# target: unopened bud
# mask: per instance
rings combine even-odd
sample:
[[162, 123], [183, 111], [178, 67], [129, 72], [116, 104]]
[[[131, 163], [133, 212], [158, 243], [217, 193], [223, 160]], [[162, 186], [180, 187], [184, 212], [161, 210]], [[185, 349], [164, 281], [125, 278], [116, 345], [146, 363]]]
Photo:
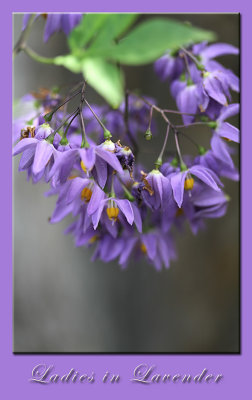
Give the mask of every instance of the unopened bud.
[[112, 135], [109, 130], [105, 129], [107, 130], [104, 130], [104, 139], [107, 140], [111, 138], [112, 136]]
[[178, 160], [179, 159], [175, 158], [171, 161], [170, 165], [171, 163], [171, 166], [176, 167], [178, 166]]
[[54, 112], [55, 111], [52, 111], [44, 115], [44, 117], [45, 121], [49, 122], [50, 120], [51, 122]]
[[188, 169], [185, 163], [181, 163], [180, 168], [182, 172], [187, 170]]
[[61, 146], [62, 144], [63, 146], [68, 144], [69, 143], [67, 138], [65, 137], [63, 137], [60, 142]]
[[216, 129], [218, 124], [217, 123], [216, 121], [211, 121], [206, 124], [212, 129]]
[[144, 135], [145, 139], [147, 140], [151, 140], [152, 138], [152, 133], [150, 129], [151, 128], [148, 128]]
[[207, 150], [202, 146], [199, 146], [198, 149], [200, 155], [202, 155], [206, 154]]
[[155, 163], [156, 170], [157, 169], [159, 169], [162, 165], [162, 159], [160, 158], [158, 158]]

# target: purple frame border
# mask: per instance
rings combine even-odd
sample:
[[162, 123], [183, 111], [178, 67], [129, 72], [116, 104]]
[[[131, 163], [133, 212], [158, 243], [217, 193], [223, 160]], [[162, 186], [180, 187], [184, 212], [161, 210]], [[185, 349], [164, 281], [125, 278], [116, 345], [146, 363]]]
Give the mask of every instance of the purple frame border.
[[[16, 0], [11, 4], [7, 2], [2, 5], [1, 37], [4, 54], [1, 63], [3, 82], [4, 113], [2, 135], [10, 130], [11, 125], [12, 95], [12, 57], [11, 53], [12, 41], [11, 29], [12, 25], [12, 12], [46, 11], [149, 12], [157, 13], [168, 12], [173, 13], [178, 12], [241, 13], [241, 32], [242, 116], [241, 123], [243, 135], [241, 154], [242, 183], [241, 188], [241, 256], [242, 263], [241, 286], [241, 355], [12, 355], [12, 348], [12, 191], [11, 135], [7, 134], [9, 149], [2, 154], [2, 165], [5, 169], [2, 175], [3, 183], [1, 200], [2, 220], [1, 238], [2, 254], [1, 304], [2, 308], [2, 328], [0, 334], [2, 379], [0, 393], [6, 396], [2, 398], [13, 399], [21, 395], [27, 399], [53, 399], [59, 397], [64, 400], [71, 396], [75, 399], [80, 398], [97, 399], [102, 398], [119, 399], [137, 398], [142, 395], [147, 399], [157, 398], [188, 399], [235, 399], [239, 397], [246, 400], [251, 389], [250, 382], [250, 358], [252, 354], [251, 330], [252, 322], [249, 303], [252, 299], [250, 284], [252, 274], [249, 264], [251, 259], [249, 250], [251, 229], [250, 224], [252, 214], [249, 205], [250, 186], [245, 184], [249, 179], [249, 170], [245, 168], [249, 158], [249, 150], [252, 145], [252, 137], [249, 132], [249, 110], [250, 104], [249, 89], [252, 85], [250, 42], [252, 35], [250, 12], [252, 7], [244, 0], [240, 0], [238, 5], [226, 0], [213, 0], [208, 4], [198, 0], [188, 2], [184, 0], [174, 4], [165, 4], [160, 0], [156, 0], [154, 6], [142, 0], [137, 1], [129, 0], [124, 5], [114, 0], [108, 0], [100, 5], [84, 4], [80, 1], [62, 6], [62, 2], [44, 0], [43, 7], [35, 10], [35, 4], [31, 0], [20, 3]], [[192, 384], [173, 383], [144, 385], [131, 382], [134, 368], [141, 363], [157, 366], [158, 373], [190, 373], [195, 376], [206, 367], [211, 374], [224, 374], [224, 379], [217, 384], [212, 383]], [[60, 384], [42, 385], [29, 382], [34, 365], [40, 364], [55, 365], [55, 373], [63, 374], [74, 368], [85, 374], [95, 371], [97, 379], [94, 384]], [[117, 384], [103, 384], [100, 379], [107, 370], [121, 375], [121, 382]]]

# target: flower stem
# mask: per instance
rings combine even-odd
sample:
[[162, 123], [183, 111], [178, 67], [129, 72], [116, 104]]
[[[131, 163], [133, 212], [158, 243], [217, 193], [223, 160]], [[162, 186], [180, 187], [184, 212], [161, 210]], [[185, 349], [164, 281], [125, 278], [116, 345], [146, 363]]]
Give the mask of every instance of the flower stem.
[[176, 125], [176, 128], [186, 128], [199, 125], [203, 125], [207, 126], [207, 123], [205, 122], [193, 122], [195, 123], [191, 123], [186, 125]]
[[97, 121], [100, 125], [104, 131], [108, 131], [107, 130], [105, 126], [97, 115], [92, 108], [86, 99], [84, 99], [84, 101], [94, 116]]
[[162, 160], [163, 156], [166, 146], [168, 138], [170, 127], [169, 123], [168, 125], [167, 123], [167, 128], [165, 137], [163, 145], [160, 153], [156, 163], [155, 165], [157, 166], [161, 166], [159, 164], [161, 163], [162, 165]]
[[86, 138], [85, 126], [84, 121], [82, 109], [83, 109], [83, 105], [84, 101], [86, 102], [84, 95], [86, 86], [86, 83], [85, 80], [81, 90], [81, 98], [79, 108], [79, 116], [81, 129], [82, 137], [81, 148], [88, 147], [89, 147], [89, 145]]
[[22, 32], [18, 41], [15, 46], [13, 50], [13, 55], [14, 57], [22, 50], [24, 45], [25, 45], [25, 41], [27, 37], [29, 34], [32, 24], [34, 21], [36, 15], [34, 14], [32, 14], [29, 19], [28, 23], [26, 27]]
[[55, 60], [55, 58], [49, 58], [41, 56], [38, 54], [33, 50], [25, 44], [24, 44], [19, 48], [22, 50], [31, 58], [38, 62], [46, 64], [54, 64]]
[[52, 132], [50, 136], [54, 136], [65, 124], [75, 113], [77, 115], [79, 111], [79, 109], [77, 109], [67, 117], [56, 129]]
[[181, 166], [184, 165], [184, 164], [181, 153], [180, 146], [179, 147], [178, 133], [176, 130], [174, 133], [176, 147], [180, 163]]

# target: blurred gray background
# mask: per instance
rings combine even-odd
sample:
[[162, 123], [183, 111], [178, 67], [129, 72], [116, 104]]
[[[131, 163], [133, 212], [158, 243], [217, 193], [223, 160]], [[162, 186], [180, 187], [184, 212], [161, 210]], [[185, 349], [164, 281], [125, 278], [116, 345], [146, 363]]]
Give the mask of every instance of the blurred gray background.
[[[227, 193], [232, 197], [225, 218], [207, 221], [207, 230], [194, 237], [187, 226], [185, 232], [176, 234], [178, 260], [171, 263], [170, 269], [158, 272], [146, 262], [136, 264], [133, 259], [128, 268], [123, 272], [116, 263], [90, 262], [92, 251], [84, 248], [75, 248], [72, 238], [62, 233], [69, 222], [68, 218], [57, 225], [49, 225], [48, 220], [54, 208], [56, 197], [45, 198], [44, 193], [49, 187], [44, 184], [34, 185], [26, 180], [26, 173], [18, 173], [18, 157], [13, 161], [14, 265], [14, 352], [203, 352], [239, 352], [239, 183], [224, 181]], [[78, 81], [78, 77], [63, 68], [39, 64], [20, 53], [15, 59], [13, 70], [14, 91], [13, 96], [15, 100], [30, 91], [35, 91], [40, 87], [50, 87]], [[168, 16], [185, 21], [189, 21], [199, 27], [214, 30], [218, 35], [218, 40], [239, 46], [239, 14], [179, 14]], [[127, 85], [131, 89], [139, 88], [143, 93], [157, 98], [160, 106], [174, 108], [174, 103], [170, 96], [168, 84], [162, 84], [153, 72], [153, 65], [143, 67], [125, 68]], [[48, 57], [66, 53], [66, 41], [62, 34], [54, 35], [45, 46], [42, 40], [44, 22], [39, 18], [33, 27], [29, 43], [33, 49]], [[147, 164], [153, 163], [161, 142], [155, 140], [151, 150], [144, 144], [141, 160]], [[22, 27], [22, 14], [13, 14], [13, 43], [17, 41]], [[239, 75], [239, 59], [234, 56], [227, 56], [219, 60]], [[201, 131], [199, 135], [196, 131], [193, 137], [200, 139], [202, 145], [208, 146], [210, 135]], [[182, 144], [184, 153], [195, 151], [186, 139]], [[89, 101], [103, 102], [89, 89]], [[238, 101], [238, 97], [234, 95], [232, 101]], [[238, 154], [234, 158], [238, 165]]]

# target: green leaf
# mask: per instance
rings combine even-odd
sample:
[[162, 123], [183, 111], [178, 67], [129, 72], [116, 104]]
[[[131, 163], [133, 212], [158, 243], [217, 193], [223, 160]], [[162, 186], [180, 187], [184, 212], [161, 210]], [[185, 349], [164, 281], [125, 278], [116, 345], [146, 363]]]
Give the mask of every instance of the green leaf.
[[84, 47], [93, 37], [99, 30], [109, 16], [109, 14], [85, 14], [80, 24], [74, 28], [69, 36], [68, 42], [71, 49], [80, 48]]
[[97, 53], [102, 57], [116, 61], [126, 65], [138, 65], [152, 62], [162, 55], [167, 50], [178, 50], [180, 47], [188, 45], [195, 42], [199, 42], [205, 40], [210, 41], [214, 40], [215, 36], [212, 32], [197, 28], [174, 20], [155, 18], [140, 24], [116, 45], [107, 47], [106, 46]]
[[93, 50], [98, 49], [111, 42], [115, 40], [126, 32], [135, 21], [138, 17], [138, 14], [109, 14], [108, 17], [98, 33], [97, 37], [94, 40], [90, 45], [89, 50]]
[[117, 108], [120, 104], [123, 98], [123, 93], [124, 81], [122, 73], [118, 67], [99, 58], [87, 58], [82, 61], [82, 69], [84, 77], [87, 81], [87, 83], [91, 86], [110, 103], [112, 107]]

